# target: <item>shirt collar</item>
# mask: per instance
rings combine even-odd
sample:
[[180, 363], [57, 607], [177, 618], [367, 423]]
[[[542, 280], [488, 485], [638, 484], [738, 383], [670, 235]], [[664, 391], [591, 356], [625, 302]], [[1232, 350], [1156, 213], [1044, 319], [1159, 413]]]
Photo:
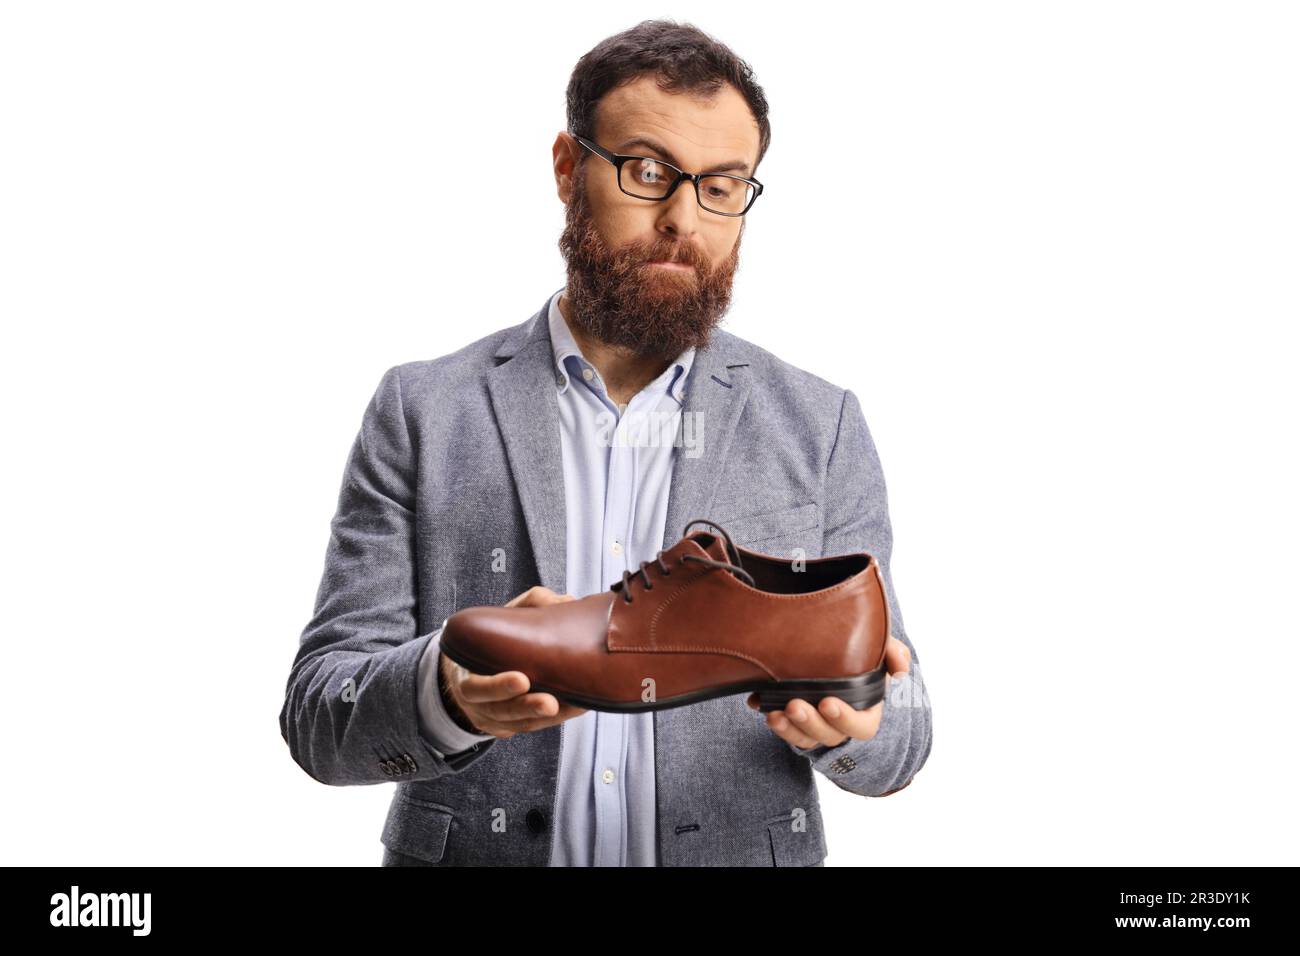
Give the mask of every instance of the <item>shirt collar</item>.
[[[599, 374], [585, 358], [573, 337], [557, 302], [566, 289], [562, 288], [552, 295], [549, 305], [548, 322], [555, 363], [557, 391], [562, 395], [568, 388], [571, 370], [578, 373], [590, 368], [595, 376]], [[696, 348], [692, 346], [682, 352], [648, 388], [667, 390], [680, 405], [684, 402], [686, 382], [696, 354]]]

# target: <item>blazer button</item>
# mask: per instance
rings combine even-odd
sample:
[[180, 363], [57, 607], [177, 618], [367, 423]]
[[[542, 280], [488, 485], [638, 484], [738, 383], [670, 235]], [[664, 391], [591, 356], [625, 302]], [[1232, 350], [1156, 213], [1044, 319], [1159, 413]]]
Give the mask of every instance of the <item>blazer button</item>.
[[546, 830], [546, 819], [544, 814], [537, 808], [531, 808], [526, 815], [526, 825], [531, 832], [540, 834]]
[[402, 755], [402, 761], [406, 768], [407, 772], [414, 772], [418, 770], [418, 765], [408, 752]]
[[379, 763], [381, 769], [386, 775], [391, 776], [395, 773], [390, 761], [386, 760], [381, 760]]

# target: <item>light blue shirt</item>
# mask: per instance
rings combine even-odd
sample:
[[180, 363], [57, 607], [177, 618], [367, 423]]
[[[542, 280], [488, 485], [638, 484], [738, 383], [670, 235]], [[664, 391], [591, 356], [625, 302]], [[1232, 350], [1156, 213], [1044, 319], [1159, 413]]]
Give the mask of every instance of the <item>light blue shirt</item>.
[[[682, 405], [696, 349], [688, 349], [620, 409], [608, 395], [599, 373], [581, 353], [557, 304], [563, 288], [550, 299], [548, 321], [555, 362], [566, 507], [566, 591], [577, 599], [607, 589], [627, 571], [656, 556], [664, 541], [669, 490]], [[590, 710], [562, 723], [557, 798], [550, 865], [658, 866], [653, 713], [620, 714]], [[419, 708], [422, 732], [441, 754], [454, 754], [493, 737], [463, 731], [447, 714], [436, 681], [440, 628], [421, 659]]]

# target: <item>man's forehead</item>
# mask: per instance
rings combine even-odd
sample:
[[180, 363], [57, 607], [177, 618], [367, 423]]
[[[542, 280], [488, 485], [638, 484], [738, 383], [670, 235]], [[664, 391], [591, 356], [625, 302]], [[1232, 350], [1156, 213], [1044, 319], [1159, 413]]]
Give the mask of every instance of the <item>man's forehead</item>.
[[751, 165], [755, 160], [759, 144], [758, 126], [746, 101], [735, 88], [726, 83], [712, 98], [702, 98], [695, 94], [665, 92], [644, 78], [611, 91], [601, 101], [597, 110], [597, 134], [605, 147], [619, 152], [624, 142], [635, 138], [661, 143], [668, 149], [703, 157], [707, 163], [740, 159]]

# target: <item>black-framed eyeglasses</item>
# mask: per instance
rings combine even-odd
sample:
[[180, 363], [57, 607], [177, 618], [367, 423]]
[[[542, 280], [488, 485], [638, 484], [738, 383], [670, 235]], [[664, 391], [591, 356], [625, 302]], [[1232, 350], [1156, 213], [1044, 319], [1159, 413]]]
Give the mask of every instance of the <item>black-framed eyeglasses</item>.
[[763, 184], [753, 179], [722, 173], [689, 174], [668, 162], [651, 157], [616, 154], [581, 136], [571, 134], [579, 143], [615, 166], [618, 184], [624, 193], [637, 198], [653, 201], [663, 201], [669, 199], [683, 180], [692, 180], [699, 205], [707, 211], [724, 216], [743, 216], [763, 191]]

